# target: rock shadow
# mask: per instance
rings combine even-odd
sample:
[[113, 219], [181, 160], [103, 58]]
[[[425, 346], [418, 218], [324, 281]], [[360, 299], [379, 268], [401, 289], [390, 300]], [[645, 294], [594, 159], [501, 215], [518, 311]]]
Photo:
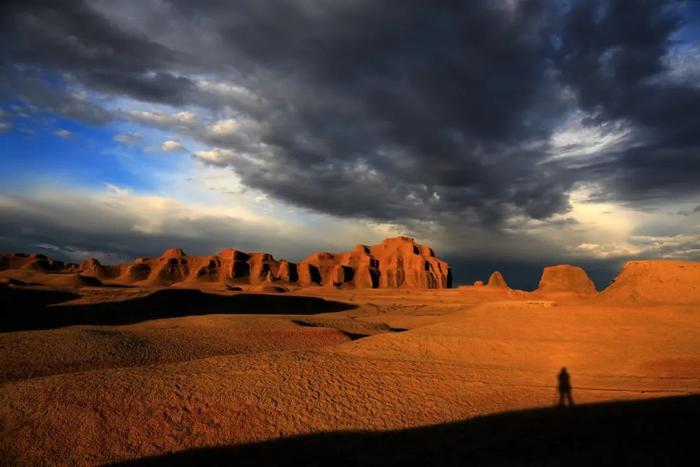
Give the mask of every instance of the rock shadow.
[[401, 328], [397, 328], [386, 326], [386, 330], [377, 332], [356, 332], [345, 329], [341, 326], [335, 326], [331, 323], [316, 322], [312, 322], [301, 319], [296, 320], [292, 320], [292, 322], [300, 326], [307, 327], [324, 327], [333, 328], [338, 330], [351, 340], [357, 340], [371, 336], [384, 333], [394, 333], [407, 331], [407, 329]]
[[0, 315], [0, 332], [46, 329], [72, 325], [120, 325], [137, 323], [146, 320], [208, 314], [256, 314], [260, 315], [279, 314], [309, 315], [343, 311], [356, 308], [356, 305], [322, 299], [317, 297], [252, 294], [223, 295], [203, 292], [195, 289], [165, 289], [154, 292], [146, 296], [126, 300], [91, 304], [58, 304], [80, 296], [72, 293], [2, 287], [0, 291], [0, 301], [3, 311]]

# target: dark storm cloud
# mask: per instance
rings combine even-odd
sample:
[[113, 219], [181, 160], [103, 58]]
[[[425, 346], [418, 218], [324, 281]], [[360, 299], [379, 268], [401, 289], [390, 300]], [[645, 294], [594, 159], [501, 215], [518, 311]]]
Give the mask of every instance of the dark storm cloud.
[[697, 194], [700, 169], [700, 89], [692, 83], [685, 83], [663, 78], [668, 71], [664, 59], [673, 42], [672, 35], [683, 23], [678, 2], [638, 1], [634, 2], [617, 0], [608, 2], [590, 1], [576, 3], [565, 16], [561, 34], [561, 46], [556, 59], [562, 82], [574, 90], [581, 108], [593, 115], [592, 123], [619, 120], [627, 122], [638, 129], [639, 139], [628, 149], [607, 154], [605, 161], [591, 166], [589, 177], [605, 183], [605, 198], [637, 202], [662, 198], [670, 199], [689, 194]]
[[103, 125], [112, 119], [112, 113], [81, 96], [76, 95], [64, 89], [57, 89], [49, 84], [43, 79], [39, 70], [21, 66], [6, 64], [0, 64], [0, 73], [2, 77], [0, 84], [0, 101], [13, 101], [19, 99], [26, 103], [25, 111], [40, 111], [44, 109], [50, 109], [66, 117], [92, 124]]
[[[195, 92], [191, 81], [180, 69], [232, 79], [265, 101], [251, 117], [260, 122], [258, 134], [228, 145], [237, 154], [228, 161], [246, 184], [293, 203], [333, 214], [389, 220], [432, 217], [439, 214], [475, 212], [478, 219], [498, 223], [507, 208], [517, 207], [538, 218], [567, 209], [568, 182], [551, 183], [533, 164], [539, 156], [523, 146], [546, 137], [551, 117], [536, 116], [539, 109], [556, 107], [556, 92], [550, 64], [550, 9], [542, 2], [525, 2], [512, 9], [487, 2], [454, 3], [442, 10], [420, 2], [404, 2], [401, 7], [385, 2], [248, 2], [182, 2], [167, 10], [177, 23], [188, 17], [191, 23], [204, 25], [219, 37], [217, 50], [205, 50], [196, 58], [142, 37], [98, 15], [90, 6], [75, 4], [22, 5], [7, 17], [5, 35], [14, 38], [4, 52], [6, 59], [64, 72], [91, 89], [125, 94], [144, 101], [213, 106], [204, 92]], [[221, 138], [201, 132], [200, 139], [221, 144]], [[251, 148], [264, 142], [266, 151], [251, 154]]]
[[[206, 123], [229, 117], [241, 123], [239, 131], [214, 131], [203, 123], [173, 128], [221, 150], [211, 164], [234, 167], [244, 184], [294, 204], [331, 214], [396, 222], [433, 221], [450, 227], [465, 223], [498, 227], [513, 215], [542, 220], [570, 209], [569, 193], [578, 182], [604, 184], [599, 196], [632, 202], [697, 193], [700, 115], [700, 91], [690, 84], [664, 79], [664, 58], [682, 21], [674, 4], [649, 1], [597, 1], [444, 2], [319, 1], [315, 2], [242, 0], [235, 2], [23, 2], [4, 6], [0, 50], [5, 74], [17, 64], [63, 75], [89, 89], [155, 103], [199, 109], [210, 116]], [[644, 135], [644, 139], [586, 161], [551, 160], [550, 136], [567, 115], [579, 108], [588, 116], [588, 126], [623, 121]], [[241, 87], [232, 93], [221, 83]]]
[[498, 221], [509, 206], [523, 208], [530, 215], [543, 218], [568, 207], [564, 193], [571, 185], [561, 178], [555, 184], [533, 164], [543, 156], [524, 147], [547, 137], [553, 115], [537, 113], [546, 108], [556, 116], [558, 95], [550, 64], [550, 9], [540, 2], [523, 3], [513, 11], [493, 6], [493, 2], [464, 2], [442, 10], [421, 2], [404, 2], [400, 8], [381, 2], [324, 2], [300, 7], [295, 3], [279, 3], [275, 10], [254, 1], [223, 14], [221, 4], [199, 5], [183, 14], [206, 17], [217, 25], [215, 17], [227, 18], [218, 25], [223, 45], [244, 72], [244, 86], [275, 102], [260, 138], [271, 147], [263, 165], [235, 157], [231, 162], [246, 183], [292, 202], [334, 214], [368, 216], [377, 219], [431, 218], [446, 212], [465, 214], [475, 210], [481, 220]]
[[83, 2], [30, 1], [4, 2], [0, 10], [1, 43], [0, 50], [5, 73], [22, 76], [27, 71], [9, 67], [7, 63], [15, 63], [41, 66], [44, 71], [70, 74], [84, 85], [100, 90], [126, 94], [147, 101], [179, 105], [185, 102], [185, 96], [191, 89], [191, 82], [186, 78], [175, 76], [164, 69], [180, 59], [176, 52], [142, 37], [129, 34], [116, 25], [96, 13]]

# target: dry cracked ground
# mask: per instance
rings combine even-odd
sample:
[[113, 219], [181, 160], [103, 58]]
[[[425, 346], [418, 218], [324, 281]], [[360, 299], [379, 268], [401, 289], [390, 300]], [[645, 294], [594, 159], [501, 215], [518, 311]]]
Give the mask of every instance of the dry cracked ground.
[[[556, 299], [504, 291], [456, 289], [434, 291], [305, 289], [264, 305], [265, 314], [255, 314], [239, 302], [223, 303], [193, 300], [184, 304], [170, 301], [148, 302], [149, 291], [130, 289], [84, 289], [58, 304], [28, 303], [13, 297], [15, 323], [0, 334], [0, 458], [5, 465], [97, 465], [131, 461], [204, 448], [241, 445], [317, 433], [398, 430], [457, 422], [500, 412], [551, 406], [557, 404], [556, 375], [562, 366], [569, 368], [576, 404], [685, 395], [700, 392], [700, 314], [695, 305], [653, 306], [599, 303], [592, 299]], [[152, 313], [132, 314], [124, 323], [109, 318], [131, 303], [137, 303], [142, 311], [153, 305], [164, 318], [152, 319]], [[53, 325], [67, 310], [87, 317], [91, 311], [108, 317], [102, 320]], [[23, 315], [34, 313], [50, 324], [27, 327]]]

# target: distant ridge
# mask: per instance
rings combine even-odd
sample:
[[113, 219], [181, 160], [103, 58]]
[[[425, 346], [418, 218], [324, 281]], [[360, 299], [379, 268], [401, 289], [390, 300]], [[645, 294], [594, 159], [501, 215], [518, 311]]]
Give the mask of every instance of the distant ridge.
[[673, 260], [637, 260], [626, 263], [611, 285], [600, 294], [599, 300], [612, 303], [665, 304], [683, 304], [698, 303], [700, 299], [700, 262]]
[[168, 286], [178, 283], [220, 283], [232, 286], [239, 284], [249, 284], [263, 290], [284, 291], [286, 286], [324, 286], [342, 288], [401, 288], [424, 289], [449, 288], [452, 284], [451, 270], [446, 262], [436, 258], [433, 250], [409, 237], [401, 236], [387, 239], [376, 245], [356, 245], [351, 251], [339, 253], [321, 252], [314, 253], [298, 263], [275, 259], [271, 254], [260, 252], [245, 252], [234, 249], [227, 249], [210, 256], [192, 256], [177, 248], [169, 248], [158, 258], [137, 258], [133, 262], [114, 265], [105, 265], [92, 257], [81, 264], [64, 263], [39, 254], [0, 254], [0, 270], [13, 269], [30, 270], [48, 273], [69, 273], [102, 281], [149, 286]]

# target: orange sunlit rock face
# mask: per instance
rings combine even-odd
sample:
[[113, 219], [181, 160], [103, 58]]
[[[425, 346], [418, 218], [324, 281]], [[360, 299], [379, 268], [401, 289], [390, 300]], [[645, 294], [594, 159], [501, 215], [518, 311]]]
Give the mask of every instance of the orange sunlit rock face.
[[447, 262], [437, 259], [432, 249], [407, 237], [395, 237], [372, 246], [358, 245], [350, 252], [340, 253], [317, 252], [297, 264], [284, 260], [275, 260], [270, 253], [249, 253], [228, 249], [211, 256], [191, 256], [178, 248], [167, 249], [159, 258], [138, 258], [132, 264], [103, 265], [96, 259], [88, 259], [80, 265], [62, 263], [42, 255], [4, 255], [0, 267], [4, 269], [29, 269], [47, 273], [73, 272], [103, 280], [111, 280], [118, 283], [148, 286], [169, 286], [174, 284], [221, 283], [260, 285], [276, 283], [282, 288], [314, 285], [334, 287], [379, 288], [451, 288], [451, 273]]
[[591, 295], [596, 293], [596, 287], [583, 269], [579, 267], [570, 265], [557, 265], [545, 267], [542, 274], [537, 291], [544, 293], [569, 293], [587, 295]]
[[700, 303], [700, 263], [696, 262], [671, 260], [648, 260], [646, 261], [631, 261], [625, 264], [618, 276], [614, 279], [613, 283], [601, 293], [599, 300], [614, 303], [626, 303], [693, 304]]
[[510, 288], [502, 274], [493, 271], [488, 282], [448, 289], [450, 269], [428, 248], [402, 236], [370, 246], [360, 245], [345, 253], [318, 252], [298, 263], [275, 259], [269, 254], [228, 249], [211, 256], [192, 256], [179, 249], [169, 249], [159, 258], [139, 258], [128, 264], [110, 266], [91, 259], [79, 265], [62, 263], [40, 255], [0, 255], [0, 421], [0, 460], [9, 465], [108, 464], [220, 446], [233, 446], [323, 432], [396, 430], [474, 420], [484, 415], [560, 404], [562, 367], [568, 368], [565, 396], [577, 405], [700, 392], [700, 298], [700, 263], [677, 261], [636, 261], [628, 263], [607, 290], [597, 293], [584, 269], [566, 264], [544, 268], [539, 287], [531, 292]]
[[494, 271], [489, 278], [487, 285], [489, 287], [500, 289], [510, 289], [504, 277], [499, 271]]

